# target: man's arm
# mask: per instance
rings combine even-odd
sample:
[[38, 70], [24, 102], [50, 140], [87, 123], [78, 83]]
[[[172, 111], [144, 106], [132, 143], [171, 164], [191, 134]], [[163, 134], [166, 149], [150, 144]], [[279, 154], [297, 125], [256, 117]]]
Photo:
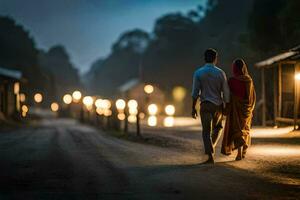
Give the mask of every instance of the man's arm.
[[193, 82], [192, 97], [192, 117], [195, 118], [197, 117], [196, 104], [199, 97], [200, 86], [200, 82], [197, 76], [196, 72], [195, 71], [193, 78]]
[[197, 98], [194, 98], [193, 96], [192, 101], [192, 116], [195, 120], [197, 117], [197, 112], [196, 108]]

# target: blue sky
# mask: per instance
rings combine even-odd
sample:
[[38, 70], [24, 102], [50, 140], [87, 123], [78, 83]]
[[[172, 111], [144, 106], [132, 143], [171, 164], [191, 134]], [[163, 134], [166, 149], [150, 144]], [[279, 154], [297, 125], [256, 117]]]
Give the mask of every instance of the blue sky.
[[118, 37], [123, 32], [135, 28], [141, 28], [149, 32], [152, 30], [155, 20], [162, 15], [171, 12], [186, 12], [205, 2], [205, 0], [0, 0], [0, 15], [8, 15], [13, 17], [19, 23], [23, 24], [26, 29], [30, 31], [36, 42], [39, 48], [47, 49], [52, 46], [58, 44], [63, 44], [67, 49], [75, 66], [82, 72], [87, 71], [92, 63], [98, 58], [107, 56], [109, 54], [111, 45]]

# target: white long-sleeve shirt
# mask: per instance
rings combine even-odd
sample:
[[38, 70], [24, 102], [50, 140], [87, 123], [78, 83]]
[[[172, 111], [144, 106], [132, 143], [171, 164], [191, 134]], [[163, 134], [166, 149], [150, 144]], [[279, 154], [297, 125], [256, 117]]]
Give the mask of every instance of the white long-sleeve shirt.
[[192, 98], [196, 98], [200, 97], [200, 101], [202, 102], [207, 101], [214, 103], [216, 105], [220, 105], [224, 103], [222, 102], [229, 103], [230, 99], [230, 92], [225, 72], [219, 68], [212, 64], [208, 63], [194, 72], [193, 81]]

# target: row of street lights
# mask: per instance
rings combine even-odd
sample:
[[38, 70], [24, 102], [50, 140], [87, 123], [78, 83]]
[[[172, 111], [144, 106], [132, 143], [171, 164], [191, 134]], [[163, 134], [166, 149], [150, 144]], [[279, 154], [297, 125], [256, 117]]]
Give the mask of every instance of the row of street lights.
[[[63, 103], [67, 106], [67, 110], [71, 115], [71, 105], [72, 103], [80, 105], [80, 117], [82, 121], [86, 121], [85, 116], [87, 115], [88, 121], [92, 121], [91, 117], [92, 115], [98, 118], [101, 116], [115, 120], [119, 121], [119, 125], [122, 123], [124, 126], [124, 131], [128, 131], [128, 123], [135, 124], [137, 129], [137, 135], [140, 131], [140, 119], [145, 119], [145, 113], [141, 112], [137, 101], [133, 99], [128, 100], [127, 102], [123, 99], [117, 99], [114, 103], [111, 100], [99, 98], [91, 96], [83, 96], [81, 92], [77, 90], [70, 94], [65, 94], [62, 98]], [[156, 104], [150, 103], [147, 108], [148, 114], [147, 124], [152, 127], [157, 126], [158, 124], [157, 113], [158, 115], [158, 105]], [[167, 105], [164, 110], [166, 115], [163, 121], [163, 125], [166, 127], [171, 127], [174, 125], [174, 121], [175, 107], [172, 105]], [[50, 106], [51, 110], [55, 113], [62, 109], [58, 102], [52, 102]], [[43, 95], [40, 93], [36, 93], [34, 96], [34, 101], [38, 104], [42, 103], [43, 99]], [[151, 85], [146, 85], [144, 88], [144, 92], [149, 95], [154, 92], [154, 87]], [[25, 117], [29, 109], [26, 105], [22, 105], [22, 116]], [[20, 94], [20, 98], [24, 103], [26, 98], [24, 94]], [[107, 121], [108, 119], [104, 120]]]

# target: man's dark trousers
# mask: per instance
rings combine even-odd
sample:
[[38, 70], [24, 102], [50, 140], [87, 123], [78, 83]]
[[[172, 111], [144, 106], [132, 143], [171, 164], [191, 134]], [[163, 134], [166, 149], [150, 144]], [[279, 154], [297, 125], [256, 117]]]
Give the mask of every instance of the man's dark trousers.
[[200, 110], [200, 116], [201, 118], [203, 139], [205, 150], [205, 154], [211, 155], [215, 152], [214, 148], [220, 135], [222, 128], [222, 120], [223, 116], [222, 112], [223, 108], [223, 105], [215, 105], [215, 104], [208, 101], [205, 101], [201, 103]]

